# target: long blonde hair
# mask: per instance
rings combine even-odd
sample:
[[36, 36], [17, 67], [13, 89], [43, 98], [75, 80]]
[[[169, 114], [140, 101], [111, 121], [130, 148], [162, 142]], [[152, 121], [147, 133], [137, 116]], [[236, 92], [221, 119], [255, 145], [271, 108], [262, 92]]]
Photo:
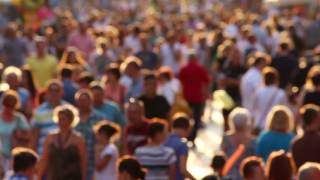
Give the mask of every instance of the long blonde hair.
[[283, 105], [276, 105], [270, 110], [267, 116], [267, 121], [266, 126], [267, 130], [270, 130], [278, 132], [289, 132], [293, 131], [294, 125], [294, 117], [292, 111], [287, 107]]

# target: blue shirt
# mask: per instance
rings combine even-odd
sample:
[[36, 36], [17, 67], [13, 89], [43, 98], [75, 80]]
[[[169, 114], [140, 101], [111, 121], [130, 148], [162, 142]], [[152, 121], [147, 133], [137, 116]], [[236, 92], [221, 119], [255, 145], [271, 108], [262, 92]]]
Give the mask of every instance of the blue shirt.
[[103, 120], [103, 116], [98, 112], [95, 110], [93, 110], [90, 115], [87, 121], [85, 122], [79, 122], [79, 124], [75, 127], [76, 131], [80, 132], [80, 133], [83, 137], [85, 139], [88, 161], [88, 171], [87, 175], [88, 175], [87, 179], [92, 179], [95, 167], [95, 135], [93, 130], [93, 126], [98, 122], [102, 120]]
[[64, 100], [74, 105], [75, 104], [75, 100], [74, 97], [79, 88], [78, 85], [73, 82], [74, 81], [69, 80], [65, 79], [67, 80], [63, 80], [64, 95], [63, 98]]
[[105, 117], [104, 118], [104, 119], [109, 120], [120, 125], [120, 126], [124, 126], [126, 123], [123, 113], [121, 112], [119, 107], [114, 103], [109, 101], [105, 102], [100, 106], [98, 107], [95, 107], [95, 111], [96, 110]]
[[290, 144], [293, 138], [294, 138], [294, 134], [290, 133], [283, 133], [271, 131], [263, 131], [259, 136], [257, 140], [256, 153], [260, 156], [266, 161], [268, 158], [271, 152], [281, 150], [288, 151], [290, 147]]
[[176, 167], [176, 180], [183, 180], [185, 179], [181, 173], [180, 168], [180, 157], [184, 155], [185, 156], [189, 155], [188, 154], [188, 148], [186, 143], [179, 135], [175, 134], [171, 134], [168, 138], [165, 144], [165, 146], [172, 148], [175, 152], [176, 158], [177, 156]]

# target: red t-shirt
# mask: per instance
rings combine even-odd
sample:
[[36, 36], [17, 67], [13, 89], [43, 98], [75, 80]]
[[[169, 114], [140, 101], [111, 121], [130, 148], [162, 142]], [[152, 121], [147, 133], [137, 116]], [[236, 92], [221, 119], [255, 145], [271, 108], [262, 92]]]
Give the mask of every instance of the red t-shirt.
[[204, 102], [206, 97], [204, 93], [203, 88], [207, 88], [207, 86], [209, 83], [209, 77], [208, 73], [205, 68], [200, 65], [199, 64], [194, 62], [191, 62], [182, 67], [179, 76], [179, 78], [182, 84], [183, 92], [185, 98], [188, 102], [193, 103], [202, 103]]
[[148, 135], [149, 121], [147, 120], [143, 120], [142, 122], [136, 125], [128, 125], [125, 131], [125, 137], [127, 141], [127, 143], [126, 145], [128, 150], [130, 154], [133, 154], [136, 148], [137, 148], [146, 144], [147, 143]]

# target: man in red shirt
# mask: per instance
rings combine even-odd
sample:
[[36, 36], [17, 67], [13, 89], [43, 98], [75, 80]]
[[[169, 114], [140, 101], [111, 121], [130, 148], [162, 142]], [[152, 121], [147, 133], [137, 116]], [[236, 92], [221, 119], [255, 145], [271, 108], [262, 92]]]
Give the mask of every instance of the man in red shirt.
[[198, 63], [198, 59], [197, 58], [194, 50], [190, 50], [188, 63], [183, 67], [181, 69], [179, 74], [179, 78], [182, 84], [183, 93], [186, 100], [189, 104], [193, 111], [193, 116], [195, 123], [192, 131], [189, 138], [190, 141], [194, 141], [201, 123], [201, 117], [206, 99], [209, 93], [208, 89], [209, 81], [209, 77], [208, 73], [204, 67]]

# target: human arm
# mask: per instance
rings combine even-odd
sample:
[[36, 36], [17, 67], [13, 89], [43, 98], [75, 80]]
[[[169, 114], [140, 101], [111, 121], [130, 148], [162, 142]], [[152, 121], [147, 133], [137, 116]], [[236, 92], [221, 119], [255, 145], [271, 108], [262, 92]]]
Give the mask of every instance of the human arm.
[[43, 153], [41, 157], [40, 161], [38, 165], [38, 177], [37, 175], [38, 180], [42, 180], [43, 176], [44, 176], [48, 166], [49, 152], [49, 146], [52, 142], [52, 139], [53, 137], [54, 136], [50, 135], [46, 138], [43, 149]]
[[190, 179], [191, 180], [195, 180], [195, 179], [192, 175], [187, 169], [187, 161], [188, 155], [181, 155], [180, 158], [180, 162], [179, 166], [181, 174], [186, 178]]
[[169, 180], [175, 180], [176, 178], [176, 170], [174, 162], [173, 164], [170, 164], [169, 167]]

